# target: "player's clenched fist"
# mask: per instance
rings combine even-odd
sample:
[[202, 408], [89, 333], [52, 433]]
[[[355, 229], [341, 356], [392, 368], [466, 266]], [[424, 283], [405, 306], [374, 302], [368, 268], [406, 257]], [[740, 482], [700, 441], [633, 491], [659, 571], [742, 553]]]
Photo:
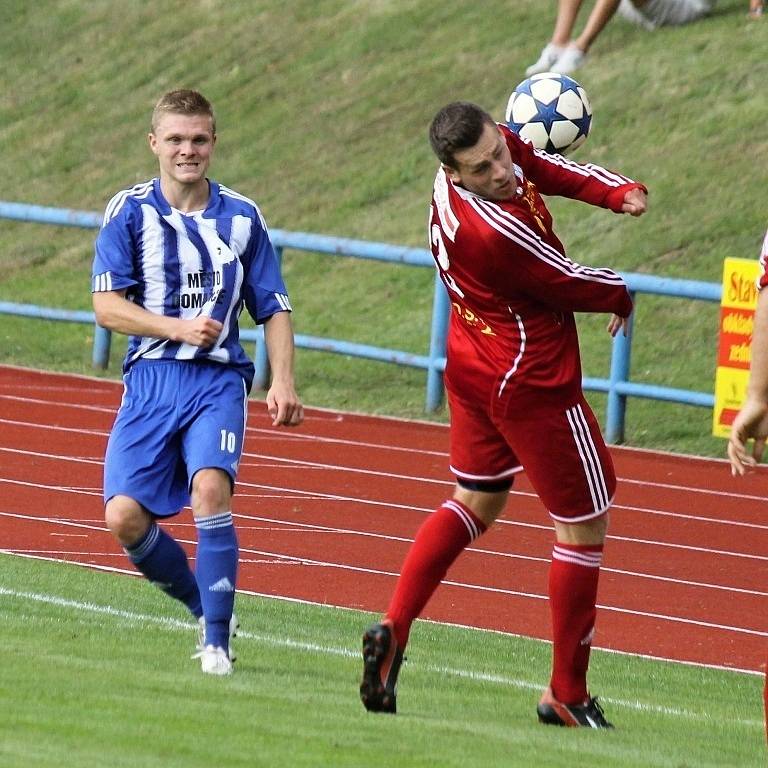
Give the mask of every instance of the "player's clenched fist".
[[218, 338], [223, 327], [222, 323], [209, 317], [204, 316], [200, 316], [195, 318], [179, 321], [182, 325], [179, 340], [198, 347], [209, 347], [214, 345]]

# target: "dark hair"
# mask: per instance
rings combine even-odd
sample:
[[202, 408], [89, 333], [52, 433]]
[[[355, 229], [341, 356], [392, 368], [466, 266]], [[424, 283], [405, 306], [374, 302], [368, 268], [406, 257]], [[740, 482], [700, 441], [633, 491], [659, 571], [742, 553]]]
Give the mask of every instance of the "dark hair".
[[216, 122], [211, 104], [204, 96], [195, 90], [180, 89], [165, 93], [157, 102], [152, 113], [151, 127], [152, 133], [156, 132], [157, 126], [161, 116], [168, 113], [186, 115], [205, 115], [210, 117], [212, 121], [212, 133], [216, 134]]
[[431, 147], [441, 162], [446, 165], [455, 168], [455, 152], [472, 147], [478, 142], [486, 124], [495, 125], [495, 120], [484, 110], [472, 102], [458, 101], [449, 104], [440, 109], [432, 120], [429, 131], [429, 136]]

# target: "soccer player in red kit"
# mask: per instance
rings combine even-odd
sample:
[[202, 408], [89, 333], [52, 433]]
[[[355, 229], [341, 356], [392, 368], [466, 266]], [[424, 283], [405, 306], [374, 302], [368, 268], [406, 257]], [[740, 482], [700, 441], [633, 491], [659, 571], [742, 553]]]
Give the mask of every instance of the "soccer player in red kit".
[[646, 209], [646, 187], [596, 165], [581, 165], [534, 149], [471, 102], [454, 102], [439, 110], [430, 127], [430, 143], [441, 163], [434, 184], [429, 227], [431, 249], [452, 304], [445, 377], [450, 413], [450, 468], [458, 480], [452, 498], [442, 503], [423, 523], [406, 558], [385, 618], [365, 631], [363, 642], [364, 670], [359, 695], [368, 711], [396, 712], [396, 681], [411, 626], [458, 555], [488, 528], [503, 511], [515, 474], [523, 470], [553, 519], [556, 536], [548, 580], [553, 629], [553, 663], [550, 683], [537, 708], [539, 720], [547, 724], [611, 728], [587, 687], [586, 678], [595, 620], [598, 578], [607, 524], [607, 512], [615, 492], [615, 473], [598, 424], [582, 394], [581, 367], [574, 311], [610, 313], [609, 333], [625, 332], [632, 303], [624, 281], [611, 269], [583, 267], [567, 258], [541, 195], [561, 195], [639, 217]]

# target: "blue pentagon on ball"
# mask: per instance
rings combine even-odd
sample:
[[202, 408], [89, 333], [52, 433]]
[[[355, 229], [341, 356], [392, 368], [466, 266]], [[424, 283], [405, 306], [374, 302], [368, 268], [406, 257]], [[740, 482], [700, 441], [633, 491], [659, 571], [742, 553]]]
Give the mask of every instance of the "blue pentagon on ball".
[[534, 75], [521, 82], [509, 96], [505, 118], [510, 129], [536, 148], [550, 153], [564, 155], [574, 150], [585, 141], [591, 128], [592, 110], [587, 94], [581, 85], [570, 76], [549, 72]]

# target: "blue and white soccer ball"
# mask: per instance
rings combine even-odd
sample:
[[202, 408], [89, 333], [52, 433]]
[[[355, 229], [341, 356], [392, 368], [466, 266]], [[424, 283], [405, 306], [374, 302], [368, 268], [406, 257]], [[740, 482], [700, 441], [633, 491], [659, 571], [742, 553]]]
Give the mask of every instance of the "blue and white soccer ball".
[[510, 129], [538, 149], [564, 155], [580, 146], [586, 139], [590, 130], [592, 118], [592, 110], [587, 94], [578, 82], [565, 75], [549, 72], [532, 75], [519, 84], [511, 94], [507, 106], [505, 118]]

